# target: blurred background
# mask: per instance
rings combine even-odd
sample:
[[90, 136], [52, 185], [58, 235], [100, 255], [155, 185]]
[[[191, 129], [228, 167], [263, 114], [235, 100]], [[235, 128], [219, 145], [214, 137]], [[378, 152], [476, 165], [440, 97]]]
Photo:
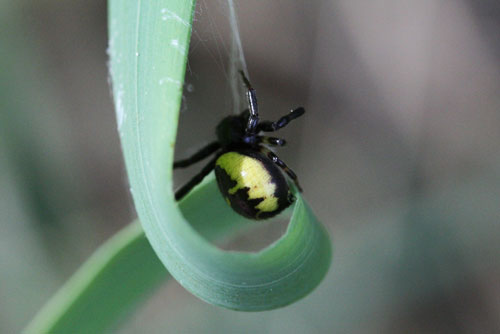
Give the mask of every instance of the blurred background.
[[[334, 245], [333, 263], [326, 279], [309, 297], [283, 309], [260, 313], [237, 313], [203, 303], [171, 280], [114, 330], [123, 333], [500, 333], [500, 59], [500, 3], [493, 0], [453, 0], [431, 1], [389, 0], [247, 1], [236, 1], [242, 40], [251, 80], [257, 90], [262, 117], [273, 120], [302, 104], [308, 113], [279, 133], [290, 143], [278, 153], [299, 175], [307, 200], [330, 231]], [[0, 333], [17, 333], [96, 248], [135, 217], [124, 169], [108, 82], [106, 1], [1, 1], [0, 7]], [[213, 128], [230, 110], [231, 98], [227, 84], [228, 28], [224, 2], [200, 0], [197, 7], [176, 152], [177, 157], [186, 157], [214, 138]], [[284, 224], [232, 243], [258, 249], [284, 232]], [[200, 166], [177, 173], [177, 184], [186, 181]]]

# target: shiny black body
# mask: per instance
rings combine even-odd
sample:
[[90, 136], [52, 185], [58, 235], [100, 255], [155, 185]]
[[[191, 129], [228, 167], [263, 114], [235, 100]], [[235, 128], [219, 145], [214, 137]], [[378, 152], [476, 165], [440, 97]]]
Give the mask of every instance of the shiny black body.
[[222, 147], [228, 150], [242, 148], [258, 149], [257, 147], [258, 140], [256, 135], [246, 133], [246, 126], [248, 122], [249, 113], [247, 109], [244, 112], [236, 116], [227, 116], [219, 123], [216, 129], [216, 133], [218, 140]]

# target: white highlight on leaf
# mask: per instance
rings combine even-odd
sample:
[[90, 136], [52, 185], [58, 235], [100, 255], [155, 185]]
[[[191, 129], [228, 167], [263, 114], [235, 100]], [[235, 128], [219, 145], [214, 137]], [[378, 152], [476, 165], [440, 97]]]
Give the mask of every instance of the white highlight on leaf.
[[172, 39], [170, 45], [175, 48], [180, 54], [185, 55], [186, 51], [185, 47], [179, 44], [179, 41], [176, 39]]
[[116, 102], [116, 112], [117, 118], [118, 130], [120, 130], [122, 125], [126, 118], [126, 114], [124, 109], [123, 98], [124, 93], [123, 86], [124, 85], [119, 85], [116, 94], [115, 98]]
[[185, 20], [183, 19], [177, 14], [170, 10], [166, 8], [162, 8], [161, 11], [161, 19], [164, 21], [170, 20], [174, 20], [178, 22], [187, 27], [189, 27], [189, 23]]
[[167, 83], [173, 84], [179, 87], [183, 86], [182, 85], [182, 83], [178, 80], [168, 77], [164, 77], [166, 78], [161, 78], [158, 83], [160, 84], [158, 85], [163, 85]]

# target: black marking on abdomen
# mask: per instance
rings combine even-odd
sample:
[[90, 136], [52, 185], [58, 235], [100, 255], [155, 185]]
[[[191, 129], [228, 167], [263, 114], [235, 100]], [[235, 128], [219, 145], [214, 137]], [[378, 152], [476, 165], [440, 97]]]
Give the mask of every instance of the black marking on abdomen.
[[228, 198], [231, 206], [235, 211], [244, 216], [251, 219], [256, 219], [263, 218], [261, 213], [258, 217], [259, 210], [255, 207], [264, 200], [264, 198], [250, 199], [248, 194], [249, 188], [247, 187], [238, 189], [234, 194], [230, 194], [229, 190], [233, 188], [237, 185], [237, 182], [231, 178], [223, 168], [216, 166], [215, 169], [215, 173], [219, 189], [224, 197], [224, 198]]

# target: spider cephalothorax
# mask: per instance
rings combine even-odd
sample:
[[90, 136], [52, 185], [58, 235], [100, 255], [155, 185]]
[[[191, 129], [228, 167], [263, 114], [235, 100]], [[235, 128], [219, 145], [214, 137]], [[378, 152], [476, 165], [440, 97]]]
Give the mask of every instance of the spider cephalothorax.
[[284, 127], [292, 120], [304, 114], [305, 110], [301, 108], [295, 109], [275, 122], [265, 121], [259, 121], [257, 101], [255, 91], [242, 71], [240, 72], [247, 90], [249, 109], [244, 111], [240, 115], [230, 116], [223, 119], [217, 127], [216, 132], [218, 140], [209, 144], [189, 158], [174, 163], [174, 168], [184, 168], [215, 153], [214, 158], [196, 175], [185, 185], [176, 192], [175, 196], [178, 201], [185, 195], [207, 175], [214, 169], [219, 188], [227, 203], [238, 213], [248, 218], [255, 219], [264, 219], [272, 217], [284, 210], [295, 200], [281, 169], [295, 182], [296, 187], [301, 191], [296, 174], [266, 146], [285, 146], [283, 139], [258, 135], [262, 132], [272, 132]]

